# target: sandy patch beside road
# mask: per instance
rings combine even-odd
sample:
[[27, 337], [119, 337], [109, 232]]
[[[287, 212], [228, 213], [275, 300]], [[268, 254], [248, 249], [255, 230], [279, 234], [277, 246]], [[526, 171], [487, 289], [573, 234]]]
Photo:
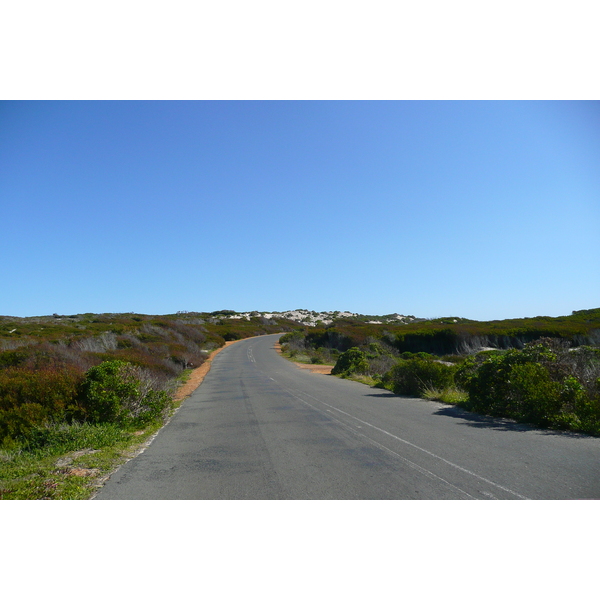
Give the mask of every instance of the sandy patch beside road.
[[[308, 370], [312, 373], [324, 374], [327, 375], [331, 374], [333, 366], [329, 365], [307, 364], [295, 362], [292, 361], [297, 367], [303, 369]], [[281, 346], [278, 341], [274, 346], [274, 347], [279, 354], [282, 355]]]

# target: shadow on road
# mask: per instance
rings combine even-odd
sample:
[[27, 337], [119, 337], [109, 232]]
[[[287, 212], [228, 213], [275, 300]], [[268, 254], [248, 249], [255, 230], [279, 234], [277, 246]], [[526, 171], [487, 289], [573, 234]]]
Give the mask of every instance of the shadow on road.
[[504, 418], [487, 416], [469, 412], [464, 409], [454, 406], [442, 406], [433, 415], [455, 418], [463, 421], [462, 425], [478, 428], [484, 428], [493, 429], [501, 431], [524, 432], [534, 431], [543, 435], [579, 438], [591, 436], [581, 433], [560, 430], [546, 429], [531, 424], [519, 423], [513, 420]]
[[455, 406], [442, 406], [433, 414], [436, 416], [442, 416], [460, 419], [463, 421], [462, 425], [479, 428], [487, 428], [505, 431], [525, 432], [540, 429], [531, 425], [520, 423], [515, 421], [498, 417], [493, 417], [470, 412]]
[[[513, 420], [499, 417], [494, 417], [470, 412], [457, 406], [449, 405], [441, 405], [439, 409], [432, 413], [435, 416], [440, 416], [454, 418], [462, 421], [461, 425], [477, 428], [484, 428], [493, 429], [501, 431], [524, 432], [534, 431], [542, 435], [581, 438], [594, 437], [587, 434], [569, 431], [542, 428], [532, 424], [520, 423]], [[405, 398], [388, 391], [382, 391], [377, 393], [364, 394], [368, 397], [383, 398], [396, 397], [400, 399]], [[411, 400], [417, 400], [423, 402], [436, 402], [430, 400], [419, 398], [411, 398]]]

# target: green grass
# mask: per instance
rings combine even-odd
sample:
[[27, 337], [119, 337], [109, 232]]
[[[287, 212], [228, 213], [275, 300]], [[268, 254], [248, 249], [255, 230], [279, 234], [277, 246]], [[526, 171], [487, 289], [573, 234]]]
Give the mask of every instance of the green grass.
[[190, 378], [193, 371], [193, 369], [189, 368], [191, 369], [186, 369], [183, 371], [181, 373], [175, 380], [175, 384], [178, 386], [185, 384]]
[[310, 356], [305, 353], [296, 353], [282, 352], [283, 356], [294, 362], [305, 364], [311, 364]]
[[[90, 368], [108, 360], [124, 360], [148, 370], [157, 383], [172, 392], [189, 379], [192, 369], [203, 363], [209, 351], [222, 346], [227, 339], [239, 339], [291, 329], [293, 323], [283, 319], [273, 322], [258, 318], [247, 320], [230, 320], [206, 313], [191, 313], [157, 316], [127, 313], [123, 314], [92, 314], [22, 318], [0, 316], [0, 382], [0, 408], [6, 431], [0, 430], [0, 499], [83, 499], [91, 497], [109, 474], [120, 464], [125, 461], [163, 425], [160, 419], [138, 431], [108, 424], [70, 425], [66, 422], [45, 426], [41, 424], [66, 419], [65, 410], [72, 404], [73, 394], [58, 385], [72, 370], [81, 379]], [[27, 427], [17, 427], [23, 421]]]
[[287, 344], [283, 343], [281, 347], [281, 353], [283, 357], [293, 362], [304, 364], [309, 364], [333, 366], [336, 361], [335, 359], [327, 356], [317, 350], [311, 349], [305, 351], [294, 349], [290, 349]]
[[371, 377], [367, 375], [357, 374], [356, 373], [349, 375], [335, 375], [335, 376], [353, 381], [367, 385], [371, 387], [375, 387], [378, 383], [378, 380]]
[[31, 441], [17, 449], [9, 451], [0, 451], [0, 499], [6, 500], [49, 499], [89, 499], [98, 489], [104, 478], [137, 452], [149, 438], [162, 427], [163, 422], [155, 422], [139, 431], [121, 429], [113, 424], [84, 424], [68, 425], [62, 424], [38, 430], [38, 435]]
[[431, 387], [427, 387], [422, 393], [422, 397], [426, 399], [439, 401], [448, 404], [457, 405], [461, 405], [466, 403], [468, 399], [468, 395], [467, 392], [461, 390], [454, 386], [441, 389]]

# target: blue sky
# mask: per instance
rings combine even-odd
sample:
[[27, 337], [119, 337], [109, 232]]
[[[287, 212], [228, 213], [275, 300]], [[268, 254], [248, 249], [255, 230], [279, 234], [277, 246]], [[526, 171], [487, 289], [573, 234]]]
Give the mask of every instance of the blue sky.
[[291, 309], [348, 310], [365, 314], [403, 313], [422, 317], [459, 316], [481, 320], [542, 315], [556, 316], [600, 305], [600, 102], [568, 101], [77, 101], [5, 101], [0, 103], [0, 206], [3, 228], [0, 238], [0, 314], [17, 316], [130, 311], [151, 314], [225, 309], [279, 311]]

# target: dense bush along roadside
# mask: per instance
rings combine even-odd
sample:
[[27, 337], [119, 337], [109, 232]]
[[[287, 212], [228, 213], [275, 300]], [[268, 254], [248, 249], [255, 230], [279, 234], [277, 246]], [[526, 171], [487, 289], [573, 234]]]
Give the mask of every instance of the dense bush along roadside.
[[521, 349], [528, 343], [546, 337], [561, 339], [570, 342], [573, 347], [583, 345], [600, 346], [600, 308], [587, 310], [574, 311], [571, 315], [562, 317], [541, 317], [482, 322], [453, 317], [427, 320], [419, 319], [409, 323], [399, 324], [373, 324], [360, 319], [340, 318], [327, 327], [304, 328], [293, 333], [297, 345], [300, 336], [305, 347], [311, 349], [323, 348], [345, 351], [354, 346], [361, 347], [371, 341], [378, 341], [400, 352], [424, 352], [437, 355], [470, 354], [482, 348]]
[[63, 424], [86, 423], [115, 423], [124, 428], [139, 426], [162, 417], [168, 410], [178, 377], [185, 371], [200, 366], [210, 351], [223, 345], [225, 341], [291, 329], [287, 321], [279, 323], [259, 318], [247, 319], [229, 319], [222, 315], [186, 313], [178, 315], [160, 317], [134, 314], [106, 315], [82, 315], [13, 319], [0, 316], [0, 449], [13, 450], [26, 446], [32, 436], [39, 436], [39, 429]]
[[[442, 357], [424, 352], [399, 352], [395, 347], [382, 341], [370, 341], [360, 346], [352, 346], [338, 355], [331, 374], [345, 377], [367, 377], [369, 382], [400, 395], [437, 399], [456, 404], [472, 411], [547, 427], [577, 431], [596, 435], [600, 435], [600, 348], [588, 346], [574, 346], [571, 342], [558, 338], [542, 338], [524, 345], [523, 349], [495, 350], [482, 351], [468, 356], [447, 355]], [[292, 355], [301, 352], [309, 358], [325, 349], [311, 349], [308, 336], [295, 331], [282, 337], [284, 351]]]
[[166, 316], [127, 314], [82, 315], [24, 318], [0, 317], [0, 499], [84, 499], [90, 497], [108, 474], [155, 434], [173, 409], [172, 394], [190, 370], [201, 365], [212, 350], [222, 346], [225, 341], [290, 330], [295, 324], [284, 319], [276, 321], [259, 317], [246, 319], [230, 318], [232, 314], [219, 311], [211, 314], [188, 313]]
[[[267, 319], [259, 316], [240, 320], [228, 311], [157, 316], [132, 314], [76, 315], [18, 319], [0, 316], [0, 448], [19, 448], [37, 429], [58, 424], [115, 422], [126, 428], [162, 416], [177, 378], [186, 370], [201, 365], [209, 351], [223, 345], [225, 341], [288, 330], [281, 340], [290, 354], [302, 354], [309, 362], [334, 364], [334, 373], [344, 376], [361, 375], [399, 394], [448, 396], [452, 390], [466, 408], [550, 426], [594, 432], [598, 429], [598, 356], [594, 346], [600, 342], [600, 309], [576, 311], [570, 316], [480, 322], [449, 318], [377, 325], [360, 318], [339, 318], [328, 327], [300, 328], [292, 321]], [[495, 347], [492, 353], [476, 353], [482, 346]]]

